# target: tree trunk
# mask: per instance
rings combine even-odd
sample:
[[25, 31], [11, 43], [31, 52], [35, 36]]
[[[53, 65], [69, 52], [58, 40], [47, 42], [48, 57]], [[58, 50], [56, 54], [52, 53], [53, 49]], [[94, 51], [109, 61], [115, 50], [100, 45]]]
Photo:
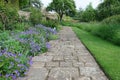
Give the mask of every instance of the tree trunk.
[[60, 23], [62, 21], [63, 15], [64, 14], [60, 14]]
[[60, 17], [58, 13], [57, 15], [58, 21], [60, 21]]

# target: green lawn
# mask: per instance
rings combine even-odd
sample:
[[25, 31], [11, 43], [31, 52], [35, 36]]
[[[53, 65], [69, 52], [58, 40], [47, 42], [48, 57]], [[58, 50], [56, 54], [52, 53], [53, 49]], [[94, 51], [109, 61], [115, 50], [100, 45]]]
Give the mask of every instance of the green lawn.
[[75, 27], [73, 27], [74, 32], [75, 32], [79, 39], [83, 42], [93, 55], [96, 59], [96, 60], [100, 65], [102, 69], [103, 69], [110, 79], [111, 80], [120, 80], [120, 47], [106, 41], [101, 39], [101, 38], [95, 36], [87, 32]]

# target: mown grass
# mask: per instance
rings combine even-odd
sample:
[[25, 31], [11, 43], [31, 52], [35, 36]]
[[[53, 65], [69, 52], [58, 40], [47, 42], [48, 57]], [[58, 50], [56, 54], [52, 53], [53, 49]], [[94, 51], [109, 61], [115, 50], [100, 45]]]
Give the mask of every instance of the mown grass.
[[103, 69], [110, 79], [111, 80], [120, 80], [120, 58], [119, 60], [120, 56], [120, 47], [106, 41], [98, 37], [91, 34], [76, 27], [73, 27], [74, 32], [75, 32], [78, 37], [85, 45], [90, 51], [92, 53], [96, 60], [100, 65], [102, 69]]

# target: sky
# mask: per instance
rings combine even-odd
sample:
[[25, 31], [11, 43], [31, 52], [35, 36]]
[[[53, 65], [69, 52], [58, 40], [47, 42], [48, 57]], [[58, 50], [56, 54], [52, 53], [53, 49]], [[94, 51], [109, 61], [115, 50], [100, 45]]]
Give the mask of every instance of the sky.
[[[87, 5], [88, 5], [91, 1], [93, 8], [96, 8], [101, 1], [102, 0], [74, 0], [76, 4], [76, 9], [80, 10], [78, 9], [80, 8], [85, 9]], [[48, 6], [48, 4], [53, 0], [41, 0], [42, 4], [43, 2], [44, 7]]]

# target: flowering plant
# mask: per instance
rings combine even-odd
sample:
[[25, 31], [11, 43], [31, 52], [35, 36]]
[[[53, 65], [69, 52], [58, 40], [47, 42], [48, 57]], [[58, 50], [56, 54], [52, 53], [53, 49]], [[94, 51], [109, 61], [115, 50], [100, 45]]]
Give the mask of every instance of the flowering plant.
[[[40, 24], [38, 25], [34, 26], [36, 27], [31, 27], [27, 30], [20, 32], [12, 32], [9, 36], [5, 34], [6, 35], [6, 39], [5, 40], [2, 36], [1, 38], [3, 39], [0, 39], [0, 45], [1, 43], [0, 48], [0, 80], [2, 79], [3, 80], [14, 80], [18, 77], [20, 76], [24, 76], [28, 70], [30, 65], [32, 64], [32, 56], [36, 56], [37, 54], [45, 52], [49, 47], [50, 49], [50, 44], [48, 42], [50, 39], [50, 35], [55, 34], [56, 34], [56, 30], [54, 29], [49, 28], [44, 26]], [[1, 36], [3, 35], [0, 35]]]

